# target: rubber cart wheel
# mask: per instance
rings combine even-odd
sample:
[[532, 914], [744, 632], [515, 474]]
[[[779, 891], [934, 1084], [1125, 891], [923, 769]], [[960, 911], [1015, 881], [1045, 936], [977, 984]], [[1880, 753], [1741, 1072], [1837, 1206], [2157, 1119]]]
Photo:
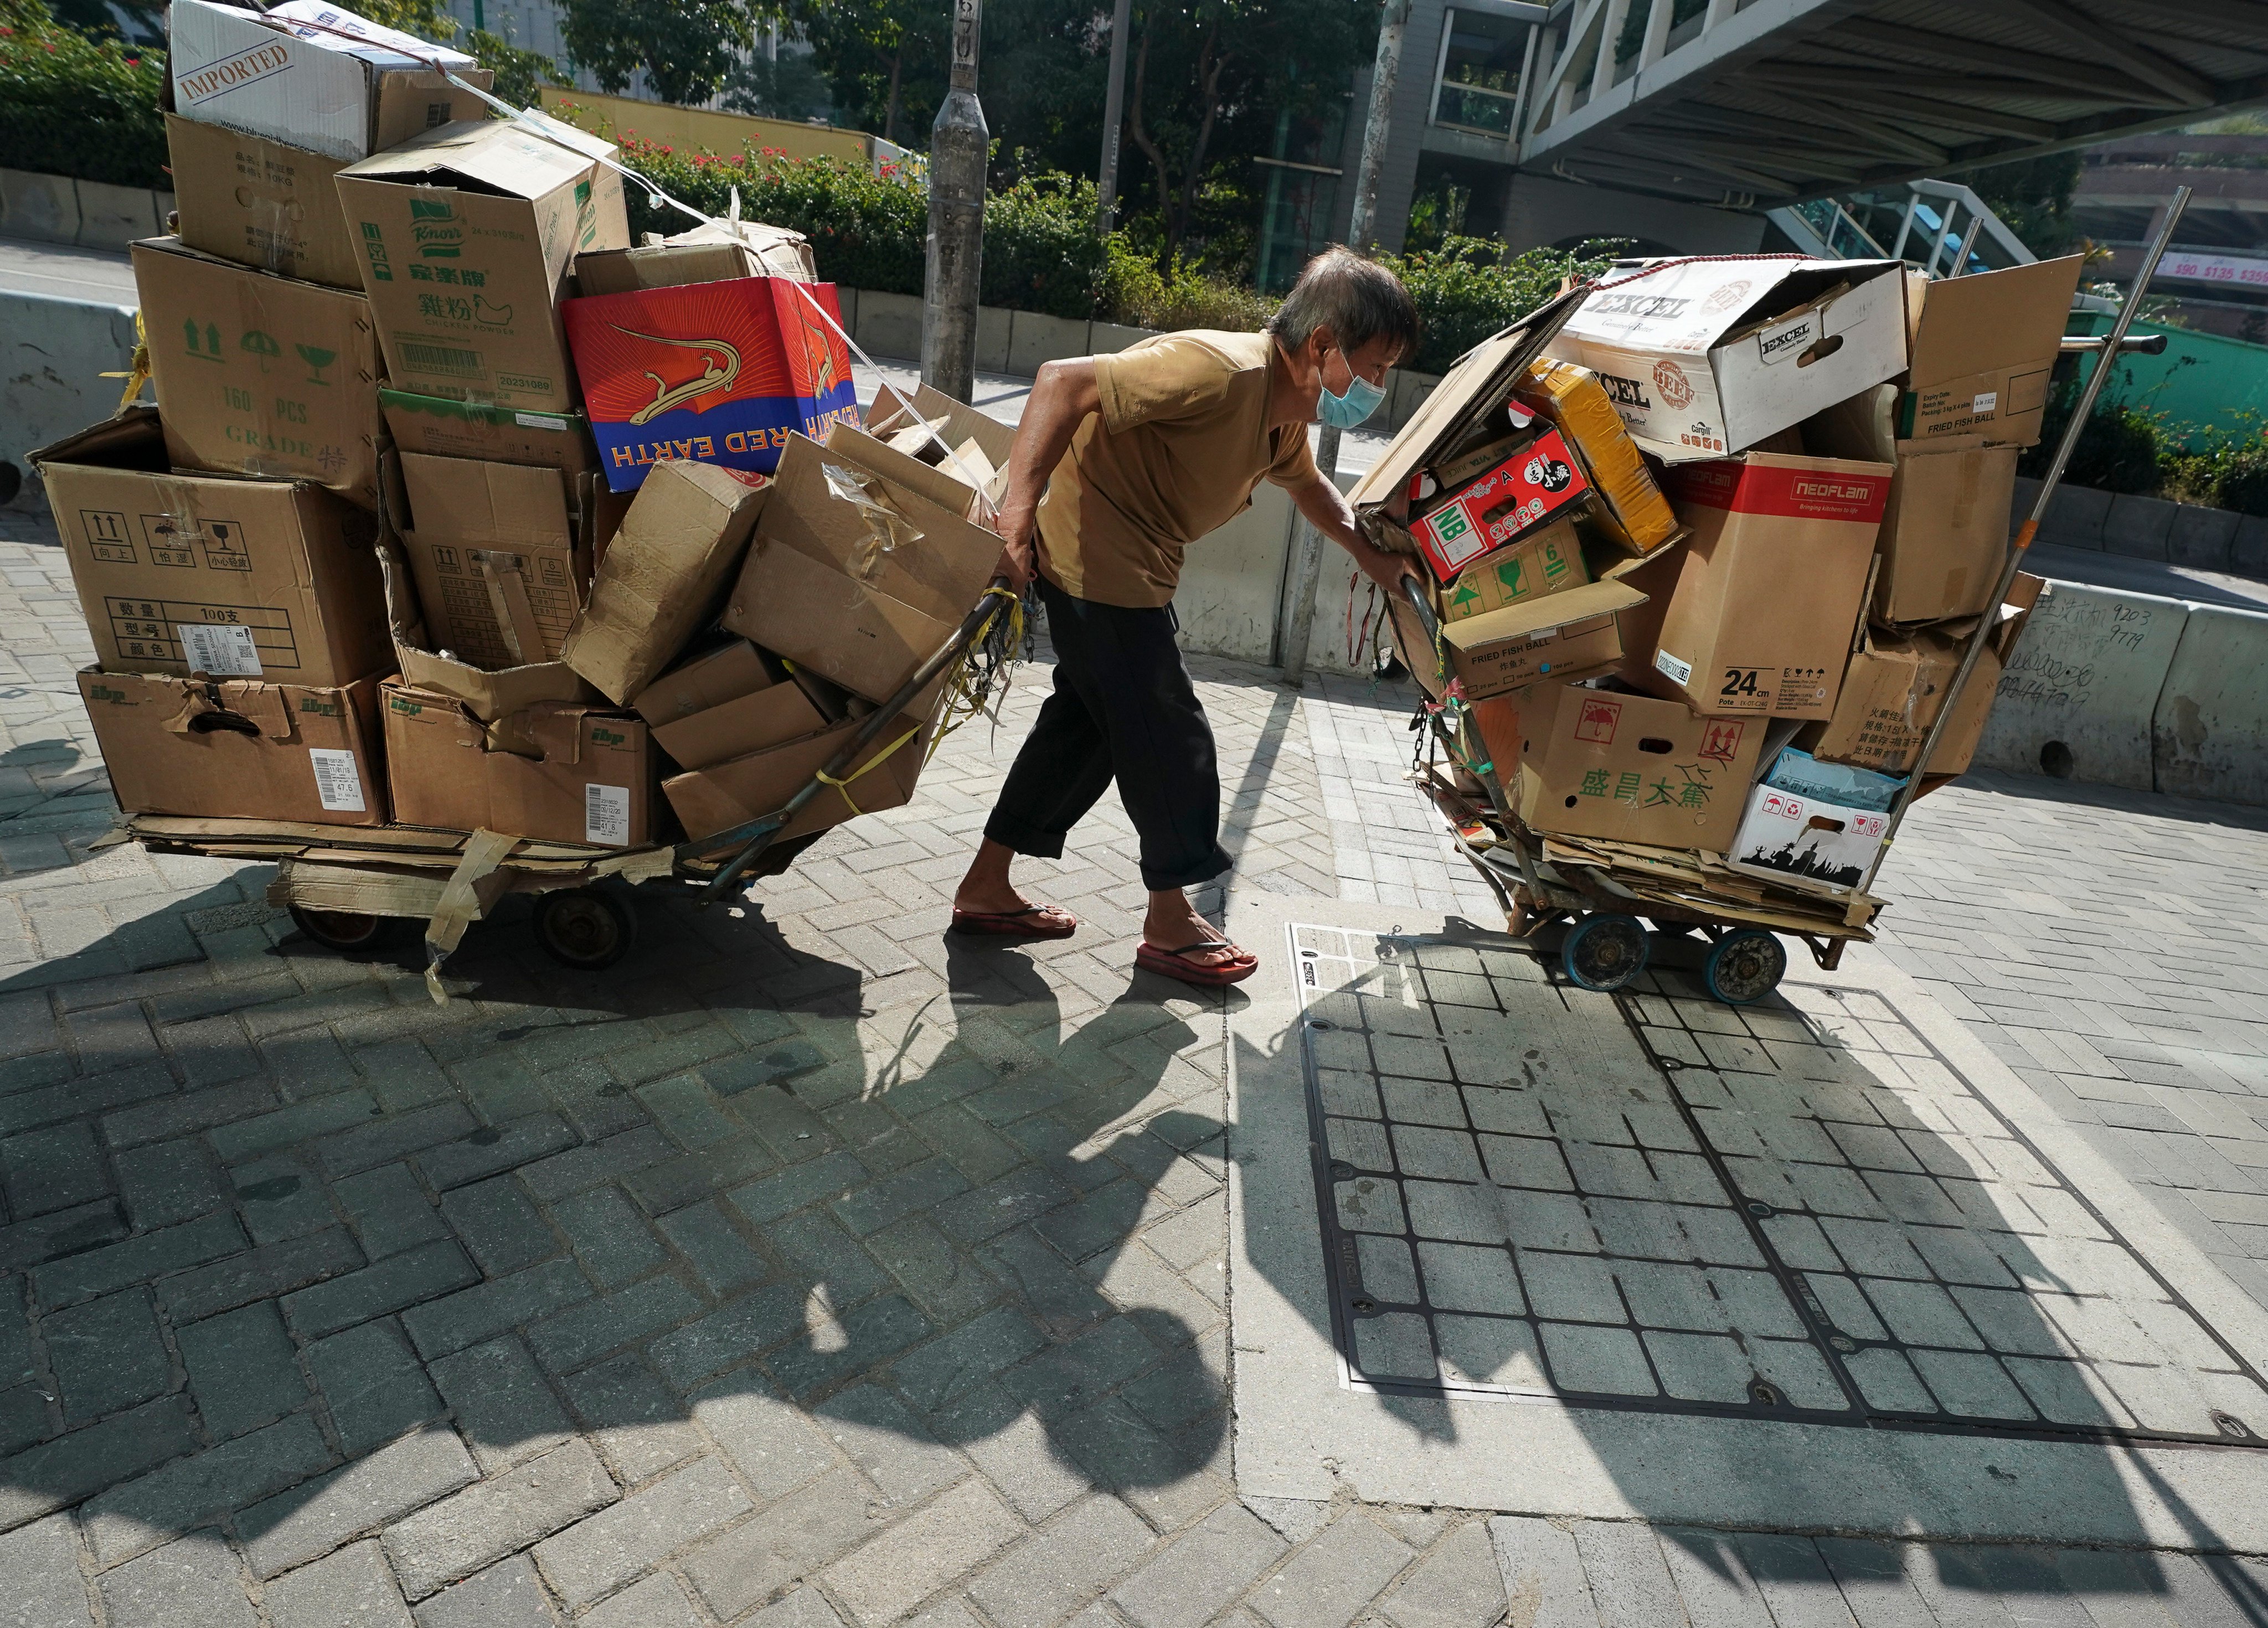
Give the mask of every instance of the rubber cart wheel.
[[1645, 969], [1650, 946], [1646, 930], [1635, 917], [1621, 913], [1602, 912], [1585, 916], [1569, 932], [1563, 944], [1563, 966], [1572, 980], [1583, 988], [1603, 992], [1616, 991], [1629, 983]]
[[1727, 934], [1713, 945], [1705, 964], [1705, 981], [1712, 994], [1725, 1004], [1743, 1005], [1760, 999], [1776, 988], [1786, 970], [1787, 961], [1785, 947], [1774, 934], [1758, 929], [1742, 929]]
[[613, 966], [629, 952], [637, 939], [637, 918], [626, 902], [611, 892], [590, 887], [554, 891], [540, 895], [536, 907], [535, 929], [543, 948], [555, 961], [572, 969], [595, 971]]
[[391, 939], [398, 922], [394, 917], [360, 913], [310, 910], [293, 905], [287, 910], [296, 927], [310, 939], [335, 952], [352, 954], [374, 950]]

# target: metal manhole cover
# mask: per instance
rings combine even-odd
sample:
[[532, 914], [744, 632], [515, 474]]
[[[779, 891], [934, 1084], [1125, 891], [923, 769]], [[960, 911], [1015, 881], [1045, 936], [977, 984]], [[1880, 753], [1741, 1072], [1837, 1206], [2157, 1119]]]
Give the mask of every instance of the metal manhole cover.
[[1349, 1384], [1397, 1394], [1554, 1398], [1572, 1404], [1943, 1430], [2268, 1445], [2268, 1388], [2100, 1213], [1887, 1004], [1874, 996], [1793, 983], [1770, 1002], [1739, 1010], [1681, 993], [1677, 974], [1648, 975], [1646, 991], [1608, 997], [1556, 983], [1524, 953], [1450, 938], [1388, 937], [1300, 924], [1290, 931], [1301, 993], [1305, 1076], [1337, 1346]]

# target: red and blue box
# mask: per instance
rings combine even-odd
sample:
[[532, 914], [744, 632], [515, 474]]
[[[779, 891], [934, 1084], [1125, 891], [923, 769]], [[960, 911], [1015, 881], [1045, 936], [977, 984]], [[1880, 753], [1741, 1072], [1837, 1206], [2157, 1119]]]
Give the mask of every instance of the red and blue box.
[[674, 458], [770, 474], [792, 432], [821, 440], [836, 421], [858, 421], [850, 351], [839, 332], [840, 314], [835, 285], [770, 278], [741, 278], [577, 298], [563, 303], [563, 314], [589, 419], [611, 490], [635, 490], [652, 465]]

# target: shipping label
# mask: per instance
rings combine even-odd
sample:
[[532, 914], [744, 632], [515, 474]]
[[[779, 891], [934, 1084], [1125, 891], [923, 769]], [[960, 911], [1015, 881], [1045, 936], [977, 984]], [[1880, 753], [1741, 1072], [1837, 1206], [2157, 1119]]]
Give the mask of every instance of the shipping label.
[[629, 787], [588, 783], [585, 786], [585, 841], [589, 843], [613, 846], [627, 846], [630, 841], [630, 793]]
[[261, 677], [264, 671], [251, 629], [241, 625], [177, 623], [177, 632], [183, 659], [192, 671], [215, 677]]
[[350, 751], [310, 748], [309, 751], [320, 805], [328, 812], [363, 813], [367, 812], [358, 766], [354, 754]]
[[[231, 647], [240, 652], [247, 640], [253, 664], [227, 676], [260, 676], [275, 670], [296, 671], [299, 666], [290, 612], [274, 608], [107, 596], [103, 601], [108, 632], [122, 662], [146, 661], [172, 665], [193, 664], [192, 642], [207, 658], [226, 658], [226, 650], [217, 651], [204, 637], [210, 630], [224, 630], [231, 636]], [[202, 670], [220, 675], [224, 670], [208, 667]]]

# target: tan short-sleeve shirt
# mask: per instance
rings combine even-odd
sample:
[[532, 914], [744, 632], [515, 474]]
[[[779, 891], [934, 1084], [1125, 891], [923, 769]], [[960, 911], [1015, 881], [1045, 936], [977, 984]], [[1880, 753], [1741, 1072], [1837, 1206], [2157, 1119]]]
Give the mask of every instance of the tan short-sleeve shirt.
[[1121, 607], [1154, 608], [1172, 600], [1186, 548], [1242, 512], [1263, 477], [1289, 488], [1303, 483], [1315, 473], [1304, 424], [1270, 428], [1268, 420], [1277, 347], [1265, 334], [1185, 331], [1159, 335], [1123, 351], [1094, 358], [1101, 410], [1081, 423], [1037, 511], [1040, 569], [1056, 586], [1074, 597]]

